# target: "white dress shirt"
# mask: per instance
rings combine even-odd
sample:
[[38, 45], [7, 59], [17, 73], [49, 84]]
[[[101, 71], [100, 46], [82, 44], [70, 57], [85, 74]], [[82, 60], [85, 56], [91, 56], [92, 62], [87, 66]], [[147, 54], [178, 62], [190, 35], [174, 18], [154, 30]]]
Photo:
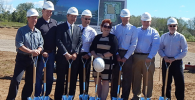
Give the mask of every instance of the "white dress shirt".
[[81, 30], [84, 28], [86, 29], [83, 30], [82, 37], [82, 45], [81, 52], [85, 52], [89, 53], [89, 49], [91, 44], [93, 40], [97, 34], [97, 32], [91, 27], [90, 26], [84, 27], [81, 25], [78, 26], [82, 29]]
[[131, 56], [135, 49], [137, 44], [138, 35], [137, 32], [137, 28], [134, 26], [130, 24], [129, 23], [124, 26], [121, 24], [123, 23], [116, 25], [113, 29], [112, 35], [113, 34], [117, 37], [119, 45], [119, 49], [126, 50], [127, 50], [127, 52], [124, 57], [127, 59]]
[[142, 27], [138, 27], [137, 29], [138, 33], [138, 40], [136, 48], [134, 52], [141, 53], [149, 53], [148, 58], [152, 59], [155, 56], [159, 49], [160, 41], [160, 37], [158, 31], [157, 32], [154, 28], [150, 27], [149, 27], [145, 30], [142, 29]]
[[188, 49], [187, 43], [185, 37], [181, 34], [177, 32], [176, 32], [173, 34], [172, 35], [168, 32], [164, 34], [161, 37], [160, 47], [158, 53], [159, 53], [161, 57], [167, 56], [168, 57], [174, 57], [176, 60], [181, 59], [186, 56]]

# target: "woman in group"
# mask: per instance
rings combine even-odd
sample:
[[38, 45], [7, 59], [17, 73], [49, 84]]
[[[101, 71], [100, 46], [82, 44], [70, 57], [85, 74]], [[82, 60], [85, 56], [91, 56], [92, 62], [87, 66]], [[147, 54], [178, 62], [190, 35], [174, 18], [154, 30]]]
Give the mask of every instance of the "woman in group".
[[[118, 49], [118, 43], [117, 39], [114, 35], [110, 33], [112, 27], [112, 23], [110, 19], [104, 19], [101, 24], [101, 28], [102, 34], [97, 35], [94, 39], [91, 45], [90, 49], [92, 56], [93, 54], [94, 59], [98, 57], [104, 58], [103, 59], [105, 63], [105, 67], [104, 71], [99, 74], [98, 87], [97, 91], [98, 93], [98, 97], [102, 99], [100, 100], [106, 100], [108, 94], [109, 88], [109, 80], [111, 80], [111, 77], [112, 69], [114, 61], [113, 61], [115, 57], [114, 57]], [[97, 72], [94, 70], [93, 75], [95, 81], [97, 77]]]

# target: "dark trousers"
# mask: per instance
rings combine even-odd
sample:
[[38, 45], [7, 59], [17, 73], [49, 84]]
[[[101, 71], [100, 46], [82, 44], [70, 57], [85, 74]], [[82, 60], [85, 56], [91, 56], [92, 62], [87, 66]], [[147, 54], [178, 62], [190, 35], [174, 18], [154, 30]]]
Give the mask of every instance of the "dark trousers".
[[25, 84], [23, 88], [22, 93], [21, 99], [23, 100], [27, 100], [27, 97], [30, 97], [33, 89], [33, 63], [32, 59], [29, 55], [25, 55], [17, 53], [16, 58], [16, 63], [15, 65], [14, 74], [10, 84], [8, 95], [6, 100], [15, 100], [15, 98], [17, 94], [20, 82], [25, 71]]
[[[48, 53], [49, 55], [48, 60], [46, 64], [46, 94], [44, 95], [48, 96], [50, 93], [52, 89], [53, 79], [54, 64], [55, 58], [55, 52]], [[36, 81], [35, 92], [35, 96], [38, 96], [36, 97], [43, 95], [44, 93], [43, 89], [44, 87], [42, 88], [43, 81], [42, 78], [43, 78], [42, 75], [43, 75], [44, 63], [42, 58], [42, 54], [41, 56], [40, 54], [39, 59], [36, 71]], [[46, 62], [46, 57], [45, 60]]]
[[[88, 94], [89, 84], [90, 74], [91, 64], [90, 66], [91, 59], [88, 59], [85, 65], [85, 94]], [[80, 59], [79, 62], [80, 62], [79, 67], [78, 73], [79, 75], [79, 82], [80, 90], [80, 94], [83, 94], [83, 63]], [[86, 60], [87, 59], [84, 59], [84, 63]]]
[[[122, 86], [122, 93], [121, 98], [123, 98], [123, 100], [128, 100], [128, 99], [130, 92], [132, 77], [132, 56], [130, 56], [129, 59], [128, 58], [122, 68], [123, 75]], [[117, 97], [118, 82], [119, 74], [119, 70], [120, 68], [118, 63], [115, 65], [114, 66], [112, 72], [111, 88], [111, 97]], [[126, 53], [126, 51], [125, 50], [121, 50], [120, 49], [119, 54], [121, 57], [122, 59]]]
[[[171, 89], [172, 77], [174, 78], [175, 84], [175, 95], [177, 99], [178, 100], [184, 100], [184, 92], [185, 88], [184, 83], [184, 77], [183, 73], [182, 60], [177, 60], [173, 62], [172, 63], [169, 69], [168, 80], [166, 92], [166, 97], [170, 98], [171, 100]], [[164, 87], [165, 83], [166, 69], [165, 62], [163, 58], [162, 65], [162, 75], [163, 81], [162, 92], [162, 96], [164, 96]], [[167, 63], [167, 67], [169, 64], [170, 63]]]
[[[65, 58], [64, 56], [59, 56], [61, 57], [57, 57], [56, 66], [56, 70], [57, 78], [55, 92], [54, 96], [55, 100], [61, 100], [62, 96], [62, 95], [67, 94], [68, 74], [69, 63], [68, 62]], [[77, 59], [74, 61], [73, 62], [71, 66], [70, 87], [68, 91], [69, 91], [69, 95], [73, 95], [74, 97], [76, 88], [77, 76], [78, 69], [79, 63], [78, 57], [79, 58], [78, 56]], [[66, 83], [65, 80], [65, 74], [66, 76]], [[65, 88], [64, 89], [64, 84], [66, 84]]]

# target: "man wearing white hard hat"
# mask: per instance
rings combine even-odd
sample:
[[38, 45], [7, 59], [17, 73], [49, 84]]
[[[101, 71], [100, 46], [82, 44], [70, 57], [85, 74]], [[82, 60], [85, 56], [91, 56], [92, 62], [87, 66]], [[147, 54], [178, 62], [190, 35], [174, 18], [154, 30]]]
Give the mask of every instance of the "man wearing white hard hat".
[[[68, 69], [69, 65], [68, 61], [73, 61], [71, 68], [72, 68], [71, 73], [70, 85], [69, 94], [70, 95], [74, 96], [75, 95], [76, 85], [77, 79], [78, 65], [80, 58], [76, 55], [81, 51], [79, 51], [82, 44], [82, 40], [81, 36], [82, 36], [80, 28], [74, 24], [76, 21], [78, 15], [78, 11], [77, 8], [73, 7], [72, 7], [68, 9], [67, 14], [67, 21], [57, 26], [57, 36], [56, 41], [58, 49], [57, 51], [56, 60], [56, 69], [57, 77], [55, 93], [55, 100], [61, 100], [62, 96], [65, 90], [65, 95], [67, 92], [64, 86], [65, 73], [66, 75], [66, 79], [68, 79]], [[66, 80], [66, 84], [67, 84], [69, 83]], [[66, 86], [67, 89], [67, 85]]]
[[160, 47], [158, 52], [161, 57], [163, 58], [162, 65], [162, 76], [163, 80], [162, 93], [162, 98], [164, 95], [165, 77], [166, 71], [166, 65], [165, 65], [166, 63], [168, 67], [170, 63], [171, 65], [169, 69], [168, 79], [166, 93], [166, 97], [171, 99], [171, 89], [172, 77], [174, 78], [175, 86], [175, 95], [177, 99], [178, 100], [184, 100], [184, 96], [185, 86], [184, 81], [183, 68], [182, 66], [183, 62], [182, 60], [186, 55], [188, 51], [188, 48], [187, 43], [185, 37], [181, 33], [177, 32], [177, 25], [178, 23], [176, 19], [172, 17], [168, 19], [167, 23], [169, 31], [170, 32], [165, 33], [161, 36]]
[[53, 79], [53, 75], [54, 65], [56, 49], [56, 34], [57, 24], [56, 20], [52, 19], [51, 17], [54, 10], [54, 6], [52, 2], [50, 1], [46, 1], [43, 5], [42, 13], [42, 17], [38, 19], [37, 24], [36, 23], [35, 27], [40, 30], [44, 40], [44, 46], [43, 55], [40, 55], [39, 57], [38, 66], [37, 64], [36, 79], [35, 96], [38, 97], [42, 95], [44, 93], [41, 93], [43, 89], [42, 86], [42, 79], [44, 65], [43, 58], [44, 56], [46, 62], [47, 59], [46, 70], [46, 92], [45, 96], [48, 96], [50, 93], [52, 89]]
[[[159, 48], [160, 42], [160, 38], [159, 34], [157, 30], [151, 27], [150, 28], [152, 17], [151, 19], [151, 15], [147, 12], [146, 12], [142, 14], [141, 19], [142, 26], [137, 28], [138, 34], [138, 40], [136, 48], [133, 55], [133, 78], [132, 82], [133, 92], [134, 95], [133, 100], [139, 100], [139, 96], [141, 95], [141, 88], [142, 76], [143, 78], [143, 85], [142, 93], [148, 97], [146, 98], [150, 98], [152, 96], [153, 84], [153, 77], [155, 69], [155, 63], [154, 65], [155, 58], [154, 58]], [[145, 93], [146, 80], [148, 83], [147, 94], [146, 94]], [[148, 72], [148, 80], [145, 79], [147, 79], [146, 77], [147, 67], [149, 67]], [[146, 66], [147, 65], [149, 66]]]
[[[123, 74], [122, 89], [122, 94], [121, 98], [123, 98], [123, 100], [130, 100], [128, 99], [129, 97], [131, 85], [131, 83], [132, 77], [131, 79], [132, 73], [132, 54], [134, 51], [137, 44], [137, 37], [138, 39], [137, 31], [136, 27], [132, 25], [129, 23], [130, 17], [130, 11], [127, 9], [123, 9], [120, 14], [120, 17], [122, 21], [122, 23], [117, 25], [113, 28], [113, 34], [117, 37], [119, 44], [119, 49], [117, 55], [117, 61], [120, 62], [124, 62], [124, 65], [122, 69]], [[114, 67], [112, 73], [112, 78], [111, 93], [111, 97], [117, 97], [117, 91], [119, 72], [119, 67], [120, 69], [118, 62]]]
[[22, 93], [21, 99], [23, 100], [27, 100], [27, 97], [30, 97], [32, 93], [33, 89], [33, 59], [36, 60], [37, 60], [37, 56], [39, 56], [43, 48], [43, 39], [40, 31], [36, 28], [35, 29], [35, 25], [37, 22], [37, 17], [39, 16], [38, 12], [34, 9], [31, 9], [27, 11], [27, 16], [28, 24], [18, 29], [16, 36], [15, 43], [17, 53], [16, 57], [16, 61], [14, 73], [13, 78], [12, 78], [9, 90], [8, 95], [6, 100], [15, 100], [15, 98], [17, 95], [19, 85], [21, 80], [24, 73], [25, 71], [25, 84], [23, 88]]
[[[91, 55], [89, 49], [92, 42], [94, 38], [97, 34], [97, 33], [93, 28], [89, 26], [92, 16], [92, 14], [90, 10], [87, 9], [82, 12], [81, 17], [82, 24], [80, 25], [79, 26], [81, 30], [82, 36], [82, 42], [81, 53], [79, 54], [82, 58], [84, 61], [84, 63], [87, 59], [87, 63], [85, 65], [86, 73], [85, 77], [86, 80], [85, 85], [86, 83], [85, 87], [85, 91], [86, 93], [84, 94], [88, 94], [89, 81], [90, 75], [90, 68], [91, 70], [90, 61], [91, 61], [90, 57]], [[83, 63], [80, 58], [80, 64], [78, 72], [80, 77], [79, 78], [80, 94], [83, 94]]]

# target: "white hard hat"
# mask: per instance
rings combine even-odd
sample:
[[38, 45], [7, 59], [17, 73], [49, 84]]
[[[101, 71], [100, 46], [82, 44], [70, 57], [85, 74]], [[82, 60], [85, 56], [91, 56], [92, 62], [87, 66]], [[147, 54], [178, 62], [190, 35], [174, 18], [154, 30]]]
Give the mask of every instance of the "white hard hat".
[[152, 20], [151, 15], [147, 12], [146, 12], [142, 14], [141, 19], [143, 21], [151, 21]]
[[92, 17], [92, 14], [90, 10], [87, 9], [83, 11], [81, 15], [82, 17], [83, 15]]
[[26, 17], [36, 16], [40, 16], [39, 15], [36, 9], [32, 8], [27, 11], [27, 16]]
[[105, 63], [103, 59], [99, 57], [98, 57], [96, 58], [95, 58], [93, 62], [93, 66], [96, 72], [102, 72], [103, 71], [105, 67]]
[[47, 10], [54, 10], [54, 6], [52, 2], [51, 1], [47, 1], [43, 4], [43, 8]]
[[127, 9], [122, 9], [121, 13], [120, 14], [121, 17], [130, 17], [130, 11]]
[[172, 17], [167, 20], [167, 25], [174, 24], [178, 24], [177, 20], [174, 18]]
[[68, 9], [67, 14], [76, 15], [78, 15], [78, 11], [76, 7], [72, 7]]

